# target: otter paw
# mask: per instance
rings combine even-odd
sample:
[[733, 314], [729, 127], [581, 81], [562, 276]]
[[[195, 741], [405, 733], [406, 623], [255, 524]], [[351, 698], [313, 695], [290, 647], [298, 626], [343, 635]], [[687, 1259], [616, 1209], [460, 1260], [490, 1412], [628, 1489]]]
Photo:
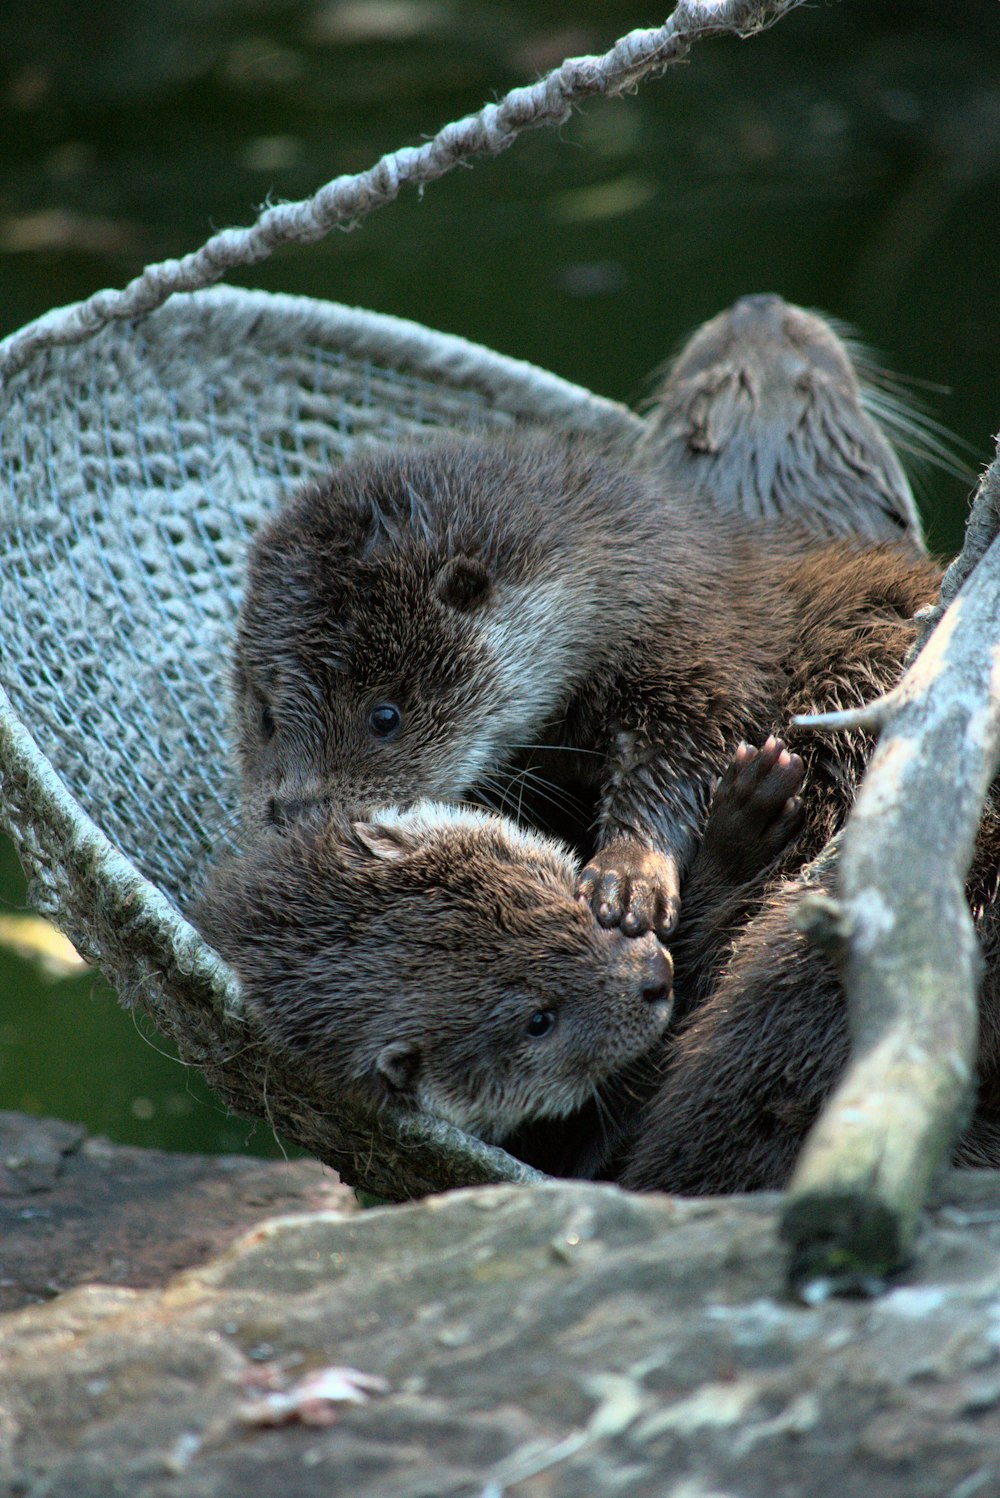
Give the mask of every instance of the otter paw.
[[664, 942], [676, 925], [680, 908], [680, 889], [677, 865], [671, 856], [623, 839], [603, 847], [584, 868], [577, 881], [577, 898], [591, 908], [597, 921], [604, 927], [619, 927], [625, 936], [636, 937], [652, 931]]
[[744, 873], [751, 875], [769, 864], [801, 830], [805, 819], [800, 792], [804, 776], [803, 760], [787, 750], [782, 740], [771, 735], [760, 749], [742, 743], [716, 788], [701, 844], [707, 855], [726, 865], [730, 875]]

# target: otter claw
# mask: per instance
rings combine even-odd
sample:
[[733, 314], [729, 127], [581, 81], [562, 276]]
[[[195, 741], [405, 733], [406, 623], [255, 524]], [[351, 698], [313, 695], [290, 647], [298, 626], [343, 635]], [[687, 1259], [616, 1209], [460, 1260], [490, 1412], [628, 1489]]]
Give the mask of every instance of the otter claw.
[[676, 865], [670, 856], [624, 840], [603, 848], [580, 874], [577, 887], [578, 900], [590, 906], [599, 925], [610, 928], [618, 927], [626, 937], [640, 937], [653, 930], [661, 941], [674, 929], [679, 913], [679, 888]]

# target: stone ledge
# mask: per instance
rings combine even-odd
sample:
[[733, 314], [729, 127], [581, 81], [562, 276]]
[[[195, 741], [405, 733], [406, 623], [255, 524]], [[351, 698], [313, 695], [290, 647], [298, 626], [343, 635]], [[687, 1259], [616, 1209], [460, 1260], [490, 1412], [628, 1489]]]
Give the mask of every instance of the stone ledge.
[[[678, 1200], [583, 1184], [480, 1188], [370, 1212], [297, 1214], [260, 1223], [217, 1257], [153, 1290], [87, 1286], [0, 1319], [0, 1477], [12, 1494], [71, 1498], [255, 1498], [276, 1493], [360, 1498], [588, 1498], [613, 1493], [667, 1498], [988, 1498], [1000, 1488], [1000, 1175], [952, 1173], [922, 1227], [917, 1270], [878, 1300], [799, 1306], [782, 1297], [784, 1259], [775, 1231], [778, 1197]], [[295, 1381], [332, 1363], [351, 1402], [295, 1401]], [[274, 1389], [291, 1391], [279, 1426], [261, 1412]]]

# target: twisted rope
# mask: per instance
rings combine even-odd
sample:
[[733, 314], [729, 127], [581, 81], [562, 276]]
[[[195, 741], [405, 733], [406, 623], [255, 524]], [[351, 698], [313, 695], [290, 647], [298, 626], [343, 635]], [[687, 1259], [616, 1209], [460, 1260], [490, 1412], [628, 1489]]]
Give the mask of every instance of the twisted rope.
[[152, 264], [120, 290], [105, 289], [76, 304], [53, 310], [0, 343], [0, 382], [11, 377], [45, 347], [81, 342], [112, 320], [136, 317], [160, 307], [174, 292], [198, 290], [219, 281], [230, 269], [261, 262], [283, 244], [316, 242], [337, 227], [353, 228], [374, 210], [395, 199], [403, 186], [421, 186], [440, 177], [472, 156], [498, 156], [525, 130], [566, 123], [575, 104], [594, 95], [615, 96], [635, 88], [641, 80], [683, 59], [698, 37], [723, 33], [747, 37], [773, 23], [803, 0], [681, 0], [667, 22], [659, 28], [631, 31], [603, 55], [571, 58], [534, 85], [513, 89], [499, 102], [447, 125], [421, 147], [408, 147], [386, 155], [364, 173], [336, 177], [309, 199], [266, 207], [251, 228], [223, 230], [211, 236], [201, 248], [183, 257]]

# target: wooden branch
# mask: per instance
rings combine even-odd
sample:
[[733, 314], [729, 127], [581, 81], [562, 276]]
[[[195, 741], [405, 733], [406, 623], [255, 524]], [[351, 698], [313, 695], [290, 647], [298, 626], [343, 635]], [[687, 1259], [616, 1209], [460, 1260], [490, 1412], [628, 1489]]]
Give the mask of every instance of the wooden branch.
[[1000, 440], [998, 440], [998, 455], [983, 476], [979, 486], [974, 504], [966, 525], [966, 533], [962, 551], [947, 570], [942, 582], [938, 604], [917, 614], [919, 626], [918, 638], [913, 652], [914, 656], [923, 648], [931, 634], [967, 579], [990, 547], [1000, 528]]
[[781, 1229], [791, 1248], [790, 1283], [808, 1299], [832, 1290], [871, 1291], [905, 1263], [932, 1175], [947, 1157], [965, 1118], [973, 1084], [981, 958], [964, 891], [984, 799], [1000, 762], [1000, 541], [997, 537], [1000, 449], [980, 487], [962, 555], [946, 575], [941, 593], [948, 605], [897, 689], [879, 704], [876, 716], [885, 727], [844, 834], [839, 866], [839, 902], [803, 900], [802, 923], [841, 967], [848, 996], [854, 1056], [846, 1074], [809, 1137], [792, 1180]]

